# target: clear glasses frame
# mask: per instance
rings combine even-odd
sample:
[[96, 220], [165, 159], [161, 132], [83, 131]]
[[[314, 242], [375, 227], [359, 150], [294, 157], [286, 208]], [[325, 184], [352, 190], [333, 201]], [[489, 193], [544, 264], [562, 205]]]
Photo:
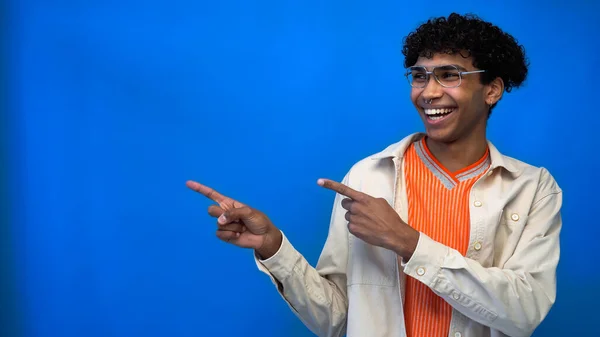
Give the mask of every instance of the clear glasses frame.
[[424, 66], [413, 66], [408, 68], [405, 76], [412, 87], [419, 88], [425, 88], [429, 82], [431, 74], [441, 86], [448, 88], [455, 88], [461, 85], [462, 81], [462, 76], [472, 74], [485, 72], [487, 70], [462, 71], [455, 65], [434, 66], [429, 72]]

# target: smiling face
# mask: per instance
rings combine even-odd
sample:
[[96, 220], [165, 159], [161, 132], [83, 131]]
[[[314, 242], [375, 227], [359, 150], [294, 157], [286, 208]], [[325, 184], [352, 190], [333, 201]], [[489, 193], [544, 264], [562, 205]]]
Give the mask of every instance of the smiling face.
[[[411, 91], [411, 99], [424, 123], [428, 137], [433, 141], [444, 143], [449, 143], [464, 140], [485, 138], [485, 133], [490, 104], [497, 102], [501, 96], [503, 91], [502, 80], [498, 78], [491, 83], [485, 85], [480, 82], [480, 73], [464, 74], [459, 86], [452, 88], [445, 87], [438, 83], [432, 74], [427, 83], [423, 83], [424, 88], [413, 87]], [[414, 65], [425, 67], [429, 72], [435, 67], [454, 65], [461, 71], [477, 71], [472, 62], [472, 58], [466, 58], [458, 54], [436, 54], [431, 58], [420, 57]], [[446, 73], [446, 80], [452, 81], [451, 74]], [[458, 81], [458, 77], [453, 79]], [[440, 74], [444, 74], [443, 70]]]

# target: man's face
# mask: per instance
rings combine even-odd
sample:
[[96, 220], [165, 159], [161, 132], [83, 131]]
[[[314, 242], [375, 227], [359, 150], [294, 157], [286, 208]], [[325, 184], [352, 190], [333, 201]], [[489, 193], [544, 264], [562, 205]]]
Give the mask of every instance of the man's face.
[[[411, 91], [411, 99], [418, 111], [424, 123], [428, 137], [435, 141], [447, 143], [470, 137], [480, 133], [485, 137], [485, 130], [488, 113], [488, 106], [485, 101], [488, 91], [485, 85], [481, 84], [479, 73], [463, 75], [459, 86], [452, 88], [445, 87], [436, 81], [432, 73], [429, 79], [425, 84], [424, 79], [419, 80], [426, 86], [422, 88], [413, 87]], [[456, 65], [460, 71], [473, 71], [478, 70], [472, 64], [472, 58], [466, 58], [458, 54], [435, 54], [431, 59], [420, 57], [414, 66], [424, 66], [430, 72], [434, 66]]]

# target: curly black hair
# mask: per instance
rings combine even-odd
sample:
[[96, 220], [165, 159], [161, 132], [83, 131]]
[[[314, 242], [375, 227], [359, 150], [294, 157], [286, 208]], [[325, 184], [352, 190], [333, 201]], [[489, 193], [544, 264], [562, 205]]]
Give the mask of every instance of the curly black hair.
[[443, 53], [450, 54], [459, 53], [466, 57], [473, 56], [473, 65], [477, 68], [486, 70], [481, 77], [481, 84], [488, 84], [499, 76], [504, 82], [506, 92], [510, 92], [514, 88], [520, 87], [527, 77], [529, 63], [525, 55], [524, 47], [518, 43], [514, 37], [504, 32], [498, 27], [481, 19], [473, 14], [461, 15], [453, 12], [447, 18], [443, 17], [433, 18], [421, 25], [413, 32], [404, 38], [402, 52], [405, 57], [404, 67], [414, 66], [420, 56], [430, 58], [435, 54]]

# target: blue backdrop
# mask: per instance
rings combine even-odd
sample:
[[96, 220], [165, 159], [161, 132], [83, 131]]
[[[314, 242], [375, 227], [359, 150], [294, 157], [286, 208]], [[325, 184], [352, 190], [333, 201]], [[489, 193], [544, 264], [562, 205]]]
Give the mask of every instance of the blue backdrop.
[[535, 336], [595, 335], [600, 273], [595, 267], [598, 259], [598, 160], [595, 149], [599, 39], [598, 1], [556, 1], [541, 6], [532, 2], [431, 1], [424, 3], [389, 1], [208, 1], [6, 0], [2, 20], [2, 76], [3, 204], [0, 332], [2, 336], [69, 337], [120, 336], [311, 336], [279, 297], [267, 277], [256, 271], [250, 251], [228, 246], [214, 237], [215, 221], [205, 213], [209, 202], [185, 188], [186, 179], [198, 180], [266, 212], [314, 265], [325, 240], [333, 194], [316, 186], [317, 177], [340, 179], [354, 162], [423, 127], [409, 100], [409, 87], [402, 75], [401, 38], [427, 18], [456, 11], [477, 13], [515, 35], [526, 48], [531, 61], [530, 77], [523, 88], [505, 96], [490, 119], [489, 138], [506, 154], [549, 169], [564, 190], [562, 256], [558, 277], [558, 301]]

